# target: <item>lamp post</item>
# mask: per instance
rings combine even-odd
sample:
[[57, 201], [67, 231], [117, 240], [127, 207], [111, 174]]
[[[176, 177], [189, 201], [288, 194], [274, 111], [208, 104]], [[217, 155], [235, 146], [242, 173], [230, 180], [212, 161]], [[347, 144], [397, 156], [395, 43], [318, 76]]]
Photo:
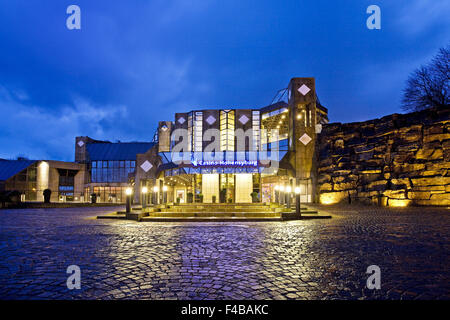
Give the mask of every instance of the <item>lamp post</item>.
[[286, 188], [286, 192], [285, 194], [286, 198], [286, 202], [287, 208], [291, 209], [290, 208], [290, 201], [292, 189], [291, 186], [288, 185]]
[[284, 185], [282, 185], [279, 187], [280, 193], [279, 197], [280, 199], [280, 204], [283, 205], [284, 203], [284, 192], [285, 188]]
[[167, 202], [167, 192], [168, 188], [167, 186], [163, 186], [163, 201], [165, 205]]
[[275, 185], [275, 201], [278, 205], [279, 203], [279, 186], [277, 185]]
[[126, 213], [130, 213], [131, 209], [131, 201], [132, 189], [131, 187], [127, 187], [125, 191], [126, 195]]
[[156, 205], [158, 204], [158, 197], [157, 197], [159, 189], [158, 186], [154, 186], [153, 189], [154, 194], [153, 197], [153, 204]]
[[145, 186], [144, 186], [141, 191], [142, 195], [142, 205], [143, 209], [146, 208], [147, 204], [147, 198], [148, 188]]
[[300, 192], [301, 190], [299, 186], [297, 186], [296, 188], [295, 186], [296, 206], [296, 215], [299, 217], [301, 217], [301, 213], [300, 200]]

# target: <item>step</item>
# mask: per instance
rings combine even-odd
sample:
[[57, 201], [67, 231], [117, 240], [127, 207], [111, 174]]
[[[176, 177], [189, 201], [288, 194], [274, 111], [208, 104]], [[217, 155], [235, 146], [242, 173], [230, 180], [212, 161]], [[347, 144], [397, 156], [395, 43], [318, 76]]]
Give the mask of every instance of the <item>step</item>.
[[267, 210], [271, 210], [271, 208], [267, 206], [245, 206], [227, 205], [213, 206], [203, 205], [201, 206], [169, 206], [164, 209], [177, 210], [207, 210], [213, 210], [234, 209], [240, 210], [241, 209], [250, 209]]
[[187, 209], [175, 208], [177, 209], [170, 208], [162, 210], [162, 211], [171, 212], [274, 212], [274, 210], [270, 210], [266, 208], [234, 208], [230, 207], [232, 208], [206, 208], [202, 209], [194, 208], [185, 208]]
[[249, 217], [251, 218], [241, 217], [143, 217], [141, 221], [146, 222], [227, 222], [234, 221], [257, 222], [278, 221], [282, 221], [280, 217], [259, 218]]
[[309, 209], [307, 210], [301, 210], [301, 214], [318, 214], [318, 211], [314, 210], [309, 210]]
[[243, 217], [248, 216], [259, 216], [263, 217], [268, 216], [277, 217], [281, 215], [278, 213], [270, 212], [266, 213], [248, 212], [215, 212], [211, 213], [207, 212], [199, 212], [195, 213], [187, 212], [189, 213], [173, 212], [154, 212], [147, 215], [153, 217], [174, 216], [172, 217], [188, 217], [190, 216], [195, 217], [195, 216], [199, 217], [222, 216], [220, 217], [228, 216], [230, 217], [235, 216], [239, 216]]
[[125, 214], [121, 214], [113, 213], [112, 214], [100, 215], [95, 218], [99, 219], [126, 219], [126, 215]]
[[300, 218], [301, 220], [316, 219], [331, 219], [332, 217], [331, 215], [323, 214], [302, 214], [301, 218]]
[[126, 214], [126, 219], [130, 220], [139, 221], [144, 217], [149, 215], [149, 213], [143, 210], [139, 211], [136, 210]]
[[270, 204], [258, 202], [252, 203], [208, 203], [202, 202], [204, 203], [188, 203], [172, 204], [170, 205], [183, 206], [204, 205], [213, 205], [217, 206], [222, 205], [232, 205], [247, 206], [260, 205], [269, 206]]

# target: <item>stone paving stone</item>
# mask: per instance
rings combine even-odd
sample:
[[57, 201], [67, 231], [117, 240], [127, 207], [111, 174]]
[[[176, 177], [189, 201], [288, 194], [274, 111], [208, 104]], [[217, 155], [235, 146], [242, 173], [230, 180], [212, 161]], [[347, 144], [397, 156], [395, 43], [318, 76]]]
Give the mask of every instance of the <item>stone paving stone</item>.
[[[89, 218], [115, 209], [107, 208], [74, 208], [60, 209], [0, 210], [0, 299], [264, 299], [408, 299], [450, 299], [450, 276], [448, 272], [450, 241], [449, 209], [443, 208], [407, 208], [391, 209], [375, 207], [340, 206], [318, 207], [334, 215], [334, 219], [284, 222], [194, 223], [140, 223], [121, 220], [98, 220]], [[373, 263], [381, 267], [381, 290], [370, 290], [365, 287], [367, 267]], [[71, 263], [81, 267], [81, 290], [68, 290], [66, 286], [67, 276], [66, 269]]]

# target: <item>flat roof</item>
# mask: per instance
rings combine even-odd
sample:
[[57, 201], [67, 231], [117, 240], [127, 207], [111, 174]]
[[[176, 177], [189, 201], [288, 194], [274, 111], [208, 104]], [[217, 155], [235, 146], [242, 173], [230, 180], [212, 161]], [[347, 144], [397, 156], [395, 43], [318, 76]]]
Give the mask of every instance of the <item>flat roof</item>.
[[88, 154], [88, 158], [92, 161], [97, 161], [108, 160], [112, 161], [117, 160], [136, 160], [136, 155], [147, 152], [150, 149], [156, 144], [152, 142], [122, 142], [118, 143], [89, 143], [85, 146]]
[[0, 159], [0, 181], [4, 181], [12, 177], [20, 172], [24, 170], [36, 162], [38, 161], [36, 160], [10, 160]]

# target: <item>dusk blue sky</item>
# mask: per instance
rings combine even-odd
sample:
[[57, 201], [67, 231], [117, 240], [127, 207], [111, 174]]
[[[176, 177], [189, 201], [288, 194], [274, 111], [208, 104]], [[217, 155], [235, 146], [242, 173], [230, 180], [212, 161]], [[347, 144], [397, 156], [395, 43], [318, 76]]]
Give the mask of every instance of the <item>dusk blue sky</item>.
[[[363, 1], [359, 0], [327, 1], [323, 0], [267, 1], [207, 1], [168, 0], [154, 1], [132, 0], [122, 1], [0, 0], [0, 158], [13, 158], [21, 154], [32, 159], [53, 159], [74, 161], [74, 136], [83, 135], [114, 141], [151, 141], [159, 120], [173, 120], [174, 113], [203, 108], [258, 108], [269, 104], [277, 90], [285, 88], [292, 77], [315, 77], [317, 92], [321, 102], [328, 108], [330, 122], [346, 122], [366, 120], [401, 111], [400, 105], [401, 93], [409, 73], [432, 57], [439, 48], [448, 45], [450, 37], [450, 0]], [[67, 30], [66, 25], [66, 9], [71, 3], [81, 7], [81, 30]], [[381, 30], [367, 30], [366, 25], [366, 9], [371, 3], [381, 7]]]

